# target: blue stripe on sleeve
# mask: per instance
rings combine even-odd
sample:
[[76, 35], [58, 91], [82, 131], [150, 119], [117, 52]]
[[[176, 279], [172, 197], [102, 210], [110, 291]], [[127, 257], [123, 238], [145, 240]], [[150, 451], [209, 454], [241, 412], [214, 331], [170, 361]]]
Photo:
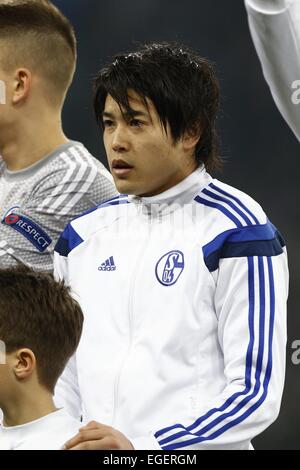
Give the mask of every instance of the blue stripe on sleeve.
[[240, 396], [248, 394], [251, 389], [251, 374], [253, 353], [254, 339], [254, 297], [255, 293], [254, 288], [254, 267], [253, 258], [248, 258], [248, 274], [249, 296], [249, 307], [248, 324], [250, 337], [246, 355], [245, 382], [245, 388], [242, 392], [237, 392], [227, 399], [225, 403], [220, 407], [211, 409], [204, 415], [199, 418], [190, 426], [186, 428], [178, 424], [164, 429], [156, 433], [155, 436], [157, 438], [173, 429], [179, 428], [184, 429], [184, 431], [171, 436], [159, 442], [160, 445], [163, 445], [170, 441], [183, 436], [189, 431], [190, 432], [215, 413], [224, 411]]
[[206, 189], [205, 188], [202, 192], [206, 195], [218, 201], [224, 202], [224, 203], [228, 204], [229, 207], [237, 213], [243, 218], [247, 225], [252, 225], [252, 223], [245, 213], [241, 210], [231, 201]]
[[72, 250], [78, 246], [83, 242], [83, 240], [77, 233], [73, 228], [71, 224], [69, 224], [66, 228], [61, 236], [58, 241], [55, 247], [55, 251], [62, 256], [67, 257]]
[[[251, 400], [257, 396], [261, 388], [261, 378], [264, 342], [265, 318], [265, 284], [263, 258], [258, 258], [259, 284], [260, 304], [259, 327], [259, 345], [256, 366], [255, 378], [256, 382], [252, 393], [246, 397], [231, 411], [220, 416], [203, 428], [194, 433], [188, 432], [199, 425], [199, 418], [190, 428], [186, 428], [178, 424], [175, 426], [167, 428], [155, 434], [156, 438], [165, 433], [173, 429], [178, 428], [185, 429], [185, 431], [174, 434], [158, 442], [164, 450], [173, 450], [185, 447], [205, 441], [213, 440], [231, 428], [239, 424], [255, 411], [263, 402], [266, 398], [271, 375], [272, 365], [272, 344], [274, 327], [275, 305], [275, 296], [273, 271], [271, 258], [267, 258], [268, 268], [268, 277], [270, 289], [270, 315], [268, 345], [268, 358], [263, 385], [263, 393], [257, 401], [241, 415], [230, 421], [220, 428], [208, 436], [202, 436], [218, 424], [223, 420], [236, 414]], [[250, 359], [249, 348], [252, 339], [251, 350], [253, 352], [254, 334], [254, 283], [253, 262], [253, 258], [248, 258], [249, 274], [249, 322], [250, 342], [248, 346], [246, 361], [246, 389], [247, 387], [247, 367]], [[190, 435], [192, 439], [180, 441], [174, 444], [174, 439]], [[221, 411], [224, 406], [214, 409], [213, 411]], [[203, 418], [205, 419], [213, 413], [209, 412]], [[234, 395], [241, 395], [245, 392], [243, 392]], [[251, 353], [251, 364], [252, 362], [252, 352]], [[200, 423], [204, 419], [200, 418]], [[172, 445], [169, 441], [173, 441]]]
[[210, 207], [217, 209], [223, 213], [226, 216], [238, 227], [242, 228], [243, 226], [239, 219], [233, 215], [230, 211], [220, 204], [216, 203], [213, 202], [200, 197], [201, 196], [197, 196], [193, 199], [198, 203]]
[[240, 201], [241, 200], [231, 194], [230, 194], [219, 187], [212, 183], [210, 183], [209, 186], [213, 189], [219, 192], [219, 193], [232, 199], [237, 203], [252, 217], [256, 224], [259, 224], [259, 222], [255, 215]]
[[277, 256], [283, 252], [284, 241], [282, 237], [275, 227], [269, 221], [264, 225], [255, 225], [248, 227], [244, 227], [241, 229], [232, 229], [222, 233], [202, 248], [205, 263], [207, 267], [211, 272], [217, 269], [219, 265], [219, 260], [223, 258], [258, 256]]

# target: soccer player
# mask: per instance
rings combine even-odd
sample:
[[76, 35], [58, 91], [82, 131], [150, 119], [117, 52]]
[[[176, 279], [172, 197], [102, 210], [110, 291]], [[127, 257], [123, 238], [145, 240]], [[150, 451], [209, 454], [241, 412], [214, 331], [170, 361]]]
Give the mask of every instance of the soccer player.
[[6, 348], [5, 360], [0, 362], [0, 406], [4, 414], [4, 423], [0, 430], [0, 450], [50, 450], [61, 449], [66, 439], [70, 438], [81, 426], [80, 422], [67, 414], [63, 409], [57, 410], [54, 404], [52, 395], [57, 380], [69, 358], [74, 352], [78, 344], [82, 330], [83, 316], [79, 304], [70, 296], [68, 288], [61, 283], [55, 282], [50, 274], [37, 273], [23, 267], [0, 269], [1, 294], [0, 299], [0, 339]]
[[300, 4], [299, 0], [245, 0], [249, 21], [250, 29], [256, 50], [261, 62], [265, 78], [270, 87], [275, 103], [286, 121], [298, 139], [300, 141]]
[[76, 39], [72, 25], [51, 2], [44, 0], [16, 0], [6, 1], [0, 0], [0, 77], [2, 94], [6, 95], [0, 102], [0, 123], [0, 188], [0, 267], [8, 267], [22, 262], [40, 271], [53, 271], [53, 250], [59, 235], [70, 220], [95, 205], [117, 194], [111, 176], [101, 163], [92, 157], [81, 143], [69, 140], [65, 135], [62, 128], [61, 117], [62, 108], [67, 91], [72, 81], [76, 62]]
[[134, 53], [120, 55], [100, 72], [96, 81], [95, 111], [102, 128], [110, 168], [121, 195], [69, 224], [56, 246], [55, 263], [56, 276], [65, 280], [79, 296], [85, 319], [82, 339], [56, 390], [57, 401], [64, 404], [74, 416], [83, 415], [85, 421], [95, 419], [66, 445], [69, 449], [250, 449], [252, 439], [272, 423], [278, 415], [284, 382], [286, 333], [286, 306], [288, 277], [286, 253], [283, 239], [257, 202], [239, 190], [212, 178], [209, 173], [220, 164], [215, 123], [219, 102], [219, 86], [213, 69], [209, 62], [186, 48], [163, 43], [148, 45]]

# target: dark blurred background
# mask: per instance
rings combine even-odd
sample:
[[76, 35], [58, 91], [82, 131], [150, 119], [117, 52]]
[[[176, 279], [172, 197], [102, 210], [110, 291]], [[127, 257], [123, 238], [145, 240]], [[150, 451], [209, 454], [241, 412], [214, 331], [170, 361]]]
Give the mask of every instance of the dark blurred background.
[[75, 26], [78, 41], [79, 55], [77, 74], [67, 100], [64, 112], [64, 129], [71, 139], [82, 141], [91, 152], [106, 165], [106, 159], [100, 136], [93, 117], [91, 82], [98, 69], [116, 53], [134, 49], [139, 42], [166, 40], [175, 40], [188, 45], [216, 64], [222, 90], [222, 110], [219, 117], [219, 127], [222, 145], [222, 154], [226, 161], [223, 174], [217, 176], [222, 180], [248, 193], [262, 205], [271, 220], [283, 234], [288, 246], [291, 278], [288, 317], [287, 371], [282, 408], [278, 420], [253, 442], [256, 449], [300, 449], [300, 366], [292, 363], [292, 342], [300, 338], [300, 321], [298, 309], [300, 298], [300, 211], [299, 207], [300, 191], [300, 145], [281, 117], [273, 101], [263, 76], [250, 36], [243, 0], [130, 0], [54, 0], [55, 4], [68, 16]]

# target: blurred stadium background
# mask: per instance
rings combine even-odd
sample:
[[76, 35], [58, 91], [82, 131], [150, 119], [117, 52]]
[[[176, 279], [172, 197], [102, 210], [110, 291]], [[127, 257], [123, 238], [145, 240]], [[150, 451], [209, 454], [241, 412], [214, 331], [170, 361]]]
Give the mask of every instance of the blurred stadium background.
[[113, 54], [133, 49], [137, 43], [162, 40], [175, 40], [186, 44], [195, 49], [202, 55], [211, 59], [216, 65], [222, 88], [222, 108], [219, 119], [219, 126], [225, 167], [220, 179], [247, 192], [262, 204], [272, 222], [278, 227], [287, 242], [291, 277], [288, 319], [287, 372], [286, 383], [281, 412], [277, 421], [253, 442], [256, 449], [300, 449], [300, 366], [292, 363], [292, 342], [300, 338], [300, 314], [299, 310], [300, 296], [300, 255], [300, 146], [277, 110], [262, 75], [260, 65], [250, 38], [246, 14], [242, 0], [163, 0], [106, 0], [54, 0], [55, 4], [70, 18], [76, 28], [79, 50], [78, 70], [65, 107], [64, 116], [64, 128], [69, 138], [82, 141], [91, 152], [106, 165], [106, 160], [100, 134], [97, 129], [93, 114], [91, 81], [96, 72]]

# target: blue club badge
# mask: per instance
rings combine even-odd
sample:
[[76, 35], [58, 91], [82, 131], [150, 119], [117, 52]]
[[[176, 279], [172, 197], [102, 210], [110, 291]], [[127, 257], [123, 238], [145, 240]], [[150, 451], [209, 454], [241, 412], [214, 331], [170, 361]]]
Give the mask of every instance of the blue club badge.
[[184, 256], [182, 252], [178, 250], [174, 250], [169, 252], [162, 256], [158, 262], [157, 261], [155, 272], [156, 272], [156, 276], [158, 280], [162, 285], [166, 286], [170, 286], [175, 284], [178, 280], [180, 276], [184, 269]]

